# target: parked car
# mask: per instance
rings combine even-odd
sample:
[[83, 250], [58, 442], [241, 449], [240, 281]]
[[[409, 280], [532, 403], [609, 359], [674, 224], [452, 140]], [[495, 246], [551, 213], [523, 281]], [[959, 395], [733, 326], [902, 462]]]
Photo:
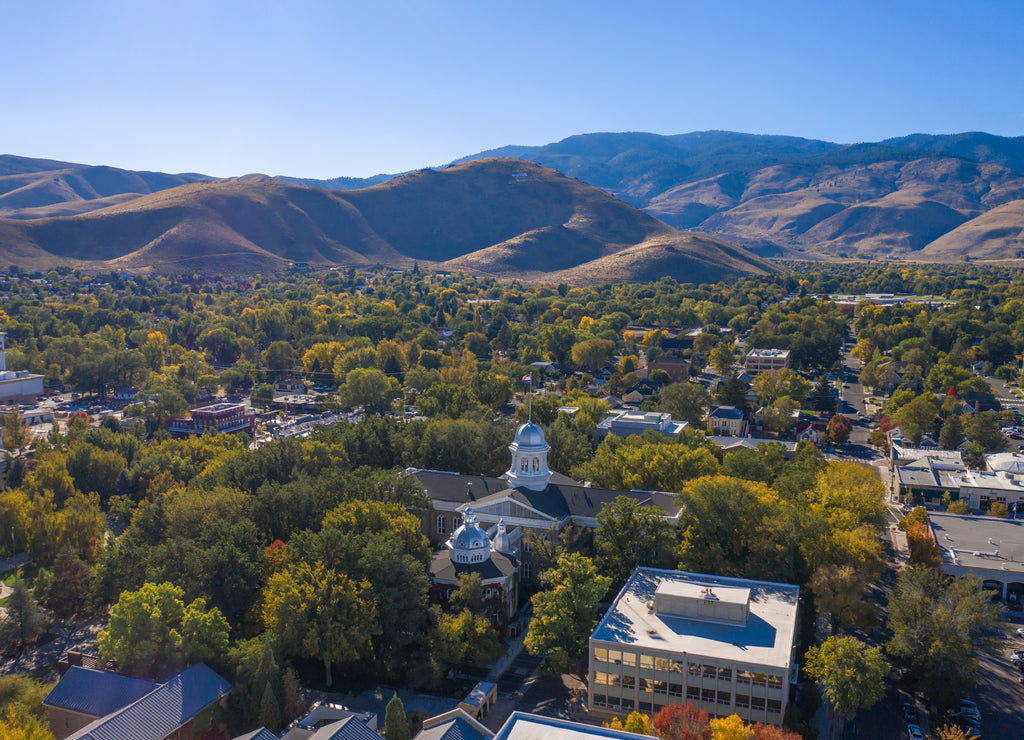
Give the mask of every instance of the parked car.
[[907, 731], [908, 735], [911, 740], [923, 740], [924, 736], [923, 732], [919, 726], [915, 724], [907, 724]]
[[916, 708], [911, 702], [904, 702], [902, 705], [902, 711], [904, 720], [909, 724], [913, 724], [917, 722], [918, 717]]

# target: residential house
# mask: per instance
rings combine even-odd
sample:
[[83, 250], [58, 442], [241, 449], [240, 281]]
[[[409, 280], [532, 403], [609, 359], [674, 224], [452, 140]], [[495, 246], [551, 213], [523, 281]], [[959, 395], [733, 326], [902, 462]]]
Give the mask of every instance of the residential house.
[[736, 406], [713, 406], [709, 409], [704, 418], [707, 425], [708, 434], [722, 436], [745, 436], [747, 428], [747, 424], [744, 414]]

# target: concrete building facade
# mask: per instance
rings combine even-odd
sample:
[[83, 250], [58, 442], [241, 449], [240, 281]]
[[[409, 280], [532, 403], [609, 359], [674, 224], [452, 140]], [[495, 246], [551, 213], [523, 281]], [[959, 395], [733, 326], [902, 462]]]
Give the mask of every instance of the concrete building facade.
[[796, 678], [795, 647], [799, 586], [649, 568], [637, 568], [591, 635], [589, 647], [589, 710], [601, 716], [624, 715], [636, 710], [652, 716], [667, 704], [689, 702], [716, 717], [738, 714], [744, 721], [780, 724], [790, 697], [790, 685]]

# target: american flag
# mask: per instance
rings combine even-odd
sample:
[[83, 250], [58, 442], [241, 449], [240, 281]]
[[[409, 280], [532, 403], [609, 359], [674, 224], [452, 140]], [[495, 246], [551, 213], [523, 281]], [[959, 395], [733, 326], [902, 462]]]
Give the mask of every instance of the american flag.
[[533, 381], [532, 380], [531, 374], [527, 374], [522, 377], [522, 381], [525, 383], [529, 384]]

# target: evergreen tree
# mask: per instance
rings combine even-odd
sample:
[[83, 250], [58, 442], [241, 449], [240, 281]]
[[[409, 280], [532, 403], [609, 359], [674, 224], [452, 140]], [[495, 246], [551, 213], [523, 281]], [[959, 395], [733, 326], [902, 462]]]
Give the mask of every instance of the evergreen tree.
[[386, 706], [385, 725], [384, 736], [386, 740], [410, 740], [411, 735], [403, 703], [395, 692], [393, 696]]
[[0, 644], [22, 647], [35, 641], [43, 631], [44, 625], [44, 620], [37, 603], [25, 583], [19, 578], [13, 583], [13, 590], [7, 601], [6, 614], [0, 625]]
[[963, 426], [959, 414], [952, 414], [947, 417], [940, 430], [939, 440], [940, 448], [948, 450], [954, 450], [958, 448], [965, 438], [963, 431]]
[[294, 668], [289, 667], [284, 674], [282, 685], [283, 695], [283, 707], [282, 709], [285, 722], [291, 722], [299, 716], [305, 711], [307, 705], [305, 700], [302, 695], [297, 673]]
[[266, 681], [260, 705], [260, 709], [258, 723], [276, 734], [281, 728], [281, 711], [270, 680]]

